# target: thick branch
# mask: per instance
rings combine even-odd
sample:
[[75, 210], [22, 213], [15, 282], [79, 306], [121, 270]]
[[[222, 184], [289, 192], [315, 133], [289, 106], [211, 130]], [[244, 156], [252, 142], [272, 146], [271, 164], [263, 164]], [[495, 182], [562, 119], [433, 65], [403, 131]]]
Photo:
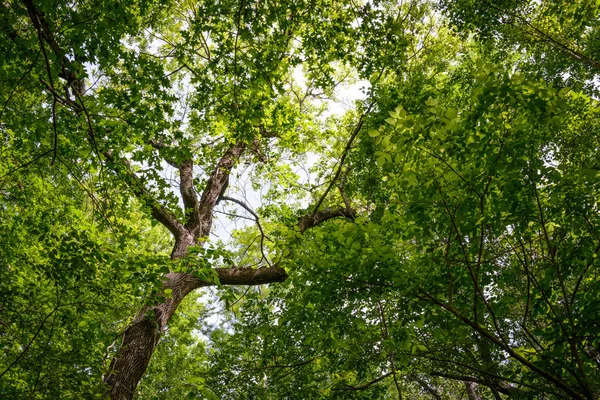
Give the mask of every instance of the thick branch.
[[[234, 285], [249, 286], [283, 282], [289, 277], [284, 269], [276, 265], [275, 266], [266, 268], [239, 267], [225, 268], [216, 268], [214, 270], [218, 276], [220, 285], [225, 285], [229, 286]], [[172, 289], [172, 294], [175, 300], [179, 301], [192, 290], [203, 287], [215, 286], [215, 283], [187, 273], [170, 273], [166, 275], [167, 279], [164, 284], [164, 289]]]
[[476, 390], [477, 386], [477, 383], [464, 381], [465, 388], [468, 396], [469, 400], [482, 400]]
[[[186, 218], [185, 227], [191, 231], [198, 228], [200, 223], [199, 210], [199, 202], [197, 194], [194, 188], [194, 180], [193, 161], [189, 159], [179, 163], [169, 158], [162, 158], [171, 166], [178, 169], [180, 174], [180, 192], [184, 206]], [[168, 150], [169, 146], [161, 142], [151, 139], [146, 142], [159, 151]]]
[[197, 195], [194, 188], [194, 179], [193, 162], [190, 160], [186, 160], [181, 163], [179, 168], [180, 176], [180, 191], [185, 210], [186, 220], [185, 227], [189, 230], [197, 229], [200, 223], [199, 208], [199, 203]]
[[48, 44], [60, 63], [61, 67], [61, 73], [58, 75], [65, 80], [74, 90], [76, 94], [83, 95], [85, 91], [85, 86], [83, 80], [78, 78], [76, 72], [74, 72], [71, 61], [67, 58], [66, 53], [60, 46], [56, 40], [55, 36], [46, 20], [43, 12], [42, 12], [34, 5], [32, 0], [23, 0], [28, 12], [29, 18], [40, 35]]
[[[285, 270], [278, 266], [274, 266], [267, 268], [236, 267], [228, 268], [217, 268], [213, 270], [217, 274], [220, 285], [233, 285], [248, 286], [259, 285], [282, 282], [286, 280], [288, 276]], [[169, 311], [160, 325], [165, 326], [179, 303], [187, 294], [196, 289], [204, 287], [215, 286], [217, 283], [213, 281], [204, 279], [189, 273], [178, 273], [172, 272], [165, 275], [165, 280], [163, 285], [163, 289], [170, 289], [172, 297], [166, 300], [167, 307], [162, 307], [169, 310]], [[174, 303], [174, 307], [168, 306], [170, 302]]]
[[342, 217], [350, 219], [354, 218], [355, 213], [353, 210], [340, 207], [336, 208], [338, 209], [327, 208], [321, 211], [319, 211], [311, 215], [306, 215], [299, 218], [297, 224], [301, 232], [303, 233], [307, 230], [317, 225], [330, 219], [338, 217]]
[[[126, 159], [121, 163], [123, 168], [125, 168], [126, 175], [129, 181], [128, 183], [136, 197], [144, 202], [148, 206], [150, 207], [152, 216], [169, 230], [174, 236], [177, 242], [186, 232], [184, 227], [172, 213], [155, 200], [151, 194], [147, 190], [138, 177], [131, 170]], [[119, 161], [114, 155], [112, 151], [107, 151], [103, 153], [107, 160], [111, 162], [114, 170], [118, 171], [119, 167], [118, 162]]]
[[248, 267], [238, 268], [222, 268], [216, 269], [221, 285], [260, 285], [270, 283], [284, 282], [288, 276], [284, 269], [278, 266], [274, 266], [267, 268], [259, 268], [257, 269]]
[[215, 169], [208, 180], [207, 185], [203, 193], [198, 206], [198, 226], [193, 228], [195, 238], [208, 236], [212, 223], [213, 211], [217, 201], [222, 192], [223, 188], [228, 184], [230, 172], [246, 147], [245, 143], [240, 141], [232, 145], [224, 154], [219, 161]]

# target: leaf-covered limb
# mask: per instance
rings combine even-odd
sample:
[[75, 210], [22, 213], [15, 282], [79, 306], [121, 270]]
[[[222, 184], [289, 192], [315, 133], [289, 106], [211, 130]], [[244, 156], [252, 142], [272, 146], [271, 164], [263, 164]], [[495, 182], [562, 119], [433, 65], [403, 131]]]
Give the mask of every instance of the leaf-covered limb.
[[584, 399], [587, 397], [577, 392], [566, 383], [562, 378], [540, 368], [524, 357], [516, 352], [512, 347], [508, 345], [501, 339], [497, 337], [491, 332], [484, 327], [473, 321], [459, 312], [456, 308], [444, 303], [425, 292], [421, 291], [424, 297], [430, 300], [442, 308], [450, 312], [483, 336], [507, 352], [512, 357], [528, 368], [542, 376], [550, 382], [558, 387], [566, 393], [576, 399]]
[[150, 208], [152, 216], [169, 230], [173, 235], [176, 240], [176, 248], [177, 246], [177, 241], [182, 239], [187, 233], [185, 228], [173, 213], [169, 211], [156, 200], [151, 193], [148, 192], [144, 185], [130, 168], [129, 161], [125, 159], [121, 159], [110, 150], [102, 153], [109, 162], [108, 166], [112, 168], [125, 179], [132, 192], [145, 204]]
[[361, 115], [357, 123], [348, 140], [337, 164], [336, 170], [327, 187], [314, 206], [313, 215], [314, 217], [318, 212], [320, 207], [330, 191], [335, 184], [341, 174], [344, 167], [344, 163], [351, 149], [352, 145], [354, 141], [358, 135], [364, 124], [365, 119], [374, 107], [375, 103], [373, 101], [366, 109]]
[[354, 219], [355, 213], [353, 210], [345, 208], [339, 207], [334, 209], [329, 207], [317, 212], [310, 215], [306, 215], [299, 217], [297, 225], [301, 233], [326, 221], [331, 219], [341, 217], [341, 218]]

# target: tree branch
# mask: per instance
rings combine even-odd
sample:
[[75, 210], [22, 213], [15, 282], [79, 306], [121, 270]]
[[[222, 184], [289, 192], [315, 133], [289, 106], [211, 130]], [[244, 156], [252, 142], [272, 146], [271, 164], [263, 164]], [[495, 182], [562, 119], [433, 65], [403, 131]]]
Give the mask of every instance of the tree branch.
[[317, 358], [318, 357], [314, 357], [303, 361], [292, 364], [280, 364], [268, 365], [260, 367], [244, 369], [240, 371], [241, 373], [246, 372], [275, 369], [282, 369], [295, 368], [306, 365], [316, 360]]
[[[146, 205], [150, 207], [152, 216], [173, 234], [177, 242], [186, 232], [185, 228], [174, 215], [158, 202], [147, 190], [140, 180], [130, 168], [127, 160], [123, 160], [121, 163], [130, 182], [127, 182], [129, 187], [133, 190], [134, 195], [139, 199], [143, 201]], [[114, 155], [112, 151], [105, 151], [104, 155], [108, 161], [112, 163], [113, 170], [118, 172], [118, 160]]]
[[358, 134], [364, 123], [365, 116], [369, 114], [373, 107], [375, 103], [371, 103], [367, 109], [363, 113], [360, 118], [346, 145], [338, 163], [338, 167], [333, 177], [325, 191], [319, 199], [314, 209], [313, 213], [313, 217], [316, 215], [321, 205], [331, 189], [340, 175], [346, 158], [351, 148], [353, 142]]
[[553, 45], [564, 51], [568, 56], [577, 61], [585, 63], [589, 66], [597, 70], [600, 70], [600, 62], [570, 47], [537, 27], [529, 20], [524, 16], [501, 8], [493, 4], [493, 2], [485, 1], [485, 2], [488, 7], [500, 12], [505, 13], [510, 16], [521, 21], [524, 24], [530, 28], [540, 37], [546, 40]]
[[260, 219], [258, 215], [253, 211], [251, 207], [244, 202], [240, 200], [226, 196], [220, 195], [220, 199], [227, 201], [233, 202], [241, 206], [253, 216], [259, 230], [261, 234], [260, 247], [262, 256], [265, 261], [270, 267], [272, 266], [265, 254], [264, 249], [264, 239], [272, 240], [265, 234], [261, 224], [260, 223]]
[[61, 70], [60, 77], [67, 81], [68, 85], [74, 90], [75, 94], [83, 95], [85, 91], [84, 88], [84, 83], [73, 70], [71, 61], [67, 58], [66, 53], [59, 45], [48, 23], [45, 19], [44, 13], [42, 12], [34, 5], [32, 0], [23, 0], [28, 12], [29, 18], [38, 32], [41, 40], [42, 36], [44, 40], [48, 44], [60, 62]]
[[[161, 150], [165, 149], [169, 149], [169, 146], [161, 142], [154, 140], [151, 139], [146, 142], [149, 144], [153, 147], [160, 152]], [[178, 169], [180, 168], [180, 164], [176, 162], [176, 161], [169, 158], [163, 157], [163, 160], [168, 164], [173, 167]]]
[[442, 400], [442, 396], [440, 395], [436, 389], [423, 379], [416, 375], [409, 376], [420, 384], [422, 388], [430, 394], [437, 400]]
[[0, 378], [8, 372], [13, 366], [17, 364], [20, 359], [25, 355], [43, 328], [47, 320], [58, 310], [60, 306], [56, 305], [52, 311], [45, 316], [36, 332], [35, 333], [21, 352], [17, 357], [5, 370], [0, 373]]
[[347, 385], [347, 387], [345, 388], [334, 389], [334, 390], [349, 391], [354, 391], [363, 390], [374, 384], [379, 382], [392, 375], [392, 372], [389, 372], [367, 383], [360, 386], [353, 386]]
[[514, 349], [477, 322], [471, 320], [460, 312], [459, 310], [439, 300], [421, 289], [419, 289], [423, 296], [431, 301], [454, 315], [472, 328], [480, 334], [498, 346], [513, 358], [532, 371], [538, 374], [575, 399], [584, 399], [585, 397], [576, 391], [565, 382], [562, 378], [542, 369], [515, 351]]
[[440, 377], [448, 379], [457, 380], [465, 382], [472, 382], [483, 385], [496, 390], [501, 393], [508, 395], [525, 395], [529, 392], [527, 390], [516, 387], [506, 382], [501, 382], [495, 383], [484, 380], [473, 376], [465, 375], [456, 375], [447, 373], [439, 372], [430, 372], [431, 375]]
[[208, 180], [207, 185], [202, 194], [198, 207], [198, 225], [193, 227], [192, 231], [195, 238], [208, 236], [212, 225], [213, 211], [217, 201], [222, 193], [223, 189], [228, 183], [231, 170], [247, 146], [244, 142], [240, 141], [230, 146], [228, 150], [223, 155], [219, 161], [215, 169]]
[[198, 198], [194, 188], [194, 181], [193, 160], [186, 160], [181, 163], [179, 168], [180, 178], [180, 193], [183, 201], [186, 220], [185, 225], [186, 229], [190, 230], [190, 231], [198, 227], [200, 223], [199, 206]]
[[355, 212], [353, 210], [340, 207], [333, 209], [329, 207], [325, 209], [312, 214], [313, 215], [306, 215], [298, 218], [297, 226], [299, 227], [301, 233], [303, 233], [307, 230], [317, 225], [330, 219], [338, 217], [342, 217], [350, 219], [354, 219]]
[[[271, 283], [283, 282], [289, 277], [284, 269], [275, 264], [275, 266], [266, 268], [239, 267], [225, 268], [216, 268], [214, 270], [218, 276], [220, 285], [261, 285]], [[169, 282], [177, 282], [179, 277], [183, 278], [191, 287], [193, 289], [204, 287], [214, 286], [215, 282], [210, 282], [201, 278], [185, 273], [169, 273]], [[164, 288], [167, 288], [174, 284], [167, 283]]]

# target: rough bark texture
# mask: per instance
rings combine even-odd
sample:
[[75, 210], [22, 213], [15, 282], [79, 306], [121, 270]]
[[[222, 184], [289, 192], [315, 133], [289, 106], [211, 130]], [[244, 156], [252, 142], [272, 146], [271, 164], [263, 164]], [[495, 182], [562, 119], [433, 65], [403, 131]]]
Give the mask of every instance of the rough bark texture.
[[474, 382], [464, 382], [465, 387], [469, 400], [481, 400], [481, 398], [477, 392], [476, 389], [478, 385]]
[[[163, 287], [172, 289], [172, 297], [155, 306], [143, 308], [132, 322], [123, 335], [122, 343], [116, 355], [111, 362], [110, 372], [105, 379], [105, 383], [110, 387], [110, 399], [129, 399], [133, 397], [136, 386], [142, 377], [149, 363], [151, 356], [160, 337], [177, 308], [186, 295], [196, 288], [213, 285], [192, 275], [181, 273], [168, 273]], [[228, 285], [258, 285], [268, 283], [283, 282], [288, 276], [282, 268], [272, 267], [274, 268], [227, 268], [217, 269], [221, 284]]]
[[[161, 335], [179, 305], [186, 295], [196, 288], [213, 284], [186, 273], [167, 273], [164, 278], [163, 289], [171, 289], [171, 297], [156, 305], [143, 307], [123, 334], [121, 345], [111, 363], [110, 369], [104, 380], [109, 389], [108, 396], [112, 399], [130, 399], [134, 396], [135, 388], [145, 372], [155, 347]], [[153, 217], [166, 227], [173, 234], [175, 241], [171, 256], [172, 260], [185, 257], [190, 246], [203, 243], [204, 238], [211, 232], [213, 210], [222, 188], [228, 181], [229, 173], [245, 149], [245, 145], [240, 142], [231, 145], [224, 153], [210, 177], [201, 199], [199, 199], [194, 189], [194, 165], [191, 159], [183, 161], [178, 165], [180, 178], [180, 191], [185, 210], [185, 221], [181, 222], [171, 213], [150, 197], [133, 173], [128, 171], [134, 193], [151, 207]], [[285, 279], [285, 271], [269, 275], [262, 270], [246, 271], [222, 270], [217, 271], [224, 284], [260, 284], [268, 282], [270, 278], [279, 281]], [[105, 157], [114, 164], [117, 158], [110, 152], [105, 152]]]
[[[171, 297], [156, 305], [143, 308], [123, 334], [122, 343], [111, 363], [110, 371], [104, 379], [110, 389], [109, 395], [112, 400], [132, 399], [137, 385], [146, 370], [155, 347], [161, 335], [178, 306], [188, 293], [195, 289], [212, 285], [214, 284], [187, 273], [170, 273], [165, 275], [164, 289], [172, 289]], [[180, 225], [170, 230], [177, 232], [175, 245], [172, 254], [173, 259], [185, 257], [188, 247], [196, 243], [208, 234], [212, 220], [212, 212], [206, 212], [209, 208], [214, 206], [228, 177], [228, 171], [225, 177], [215, 172], [200, 201], [193, 206], [191, 200], [187, 224], [195, 219], [201, 226], [191, 233], [187, 228], [180, 230]], [[267, 268], [224, 268], [216, 269], [221, 285], [258, 285], [285, 281], [287, 277], [285, 270], [277, 266]], [[327, 220], [338, 217], [352, 218], [354, 214], [351, 210], [339, 208], [334, 210], [327, 208], [311, 216], [301, 217], [298, 221], [298, 228], [302, 232]], [[227, 152], [221, 160], [230, 159], [232, 152]], [[182, 186], [182, 191], [189, 190], [189, 186]], [[220, 162], [216, 172], [225, 164]], [[203, 212], [195, 214], [199, 208]], [[162, 216], [165, 212], [157, 213]], [[186, 164], [182, 163], [182, 170]]]
[[[164, 276], [163, 290], [170, 289], [172, 296], [155, 305], [143, 307], [123, 334], [122, 341], [103, 381], [108, 387], [107, 396], [114, 400], [132, 399], [137, 385], [146, 370], [153, 352], [170, 319], [185, 296], [195, 289], [215, 284], [205, 281], [191, 274], [170, 272]], [[133, 192], [151, 207], [153, 217], [169, 229], [176, 240], [170, 258], [177, 259], [185, 257], [190, 246], [202, 244], [211, 231], [214, 207], [228, 182], [230, 172], [246, 147], [243, 143], [235, 143], [226, 150], [209, 178], [205, 190], [199, 199], [194, 189], [194, 173], [192, 160], [186, 160], [178, 164], [180, 176], [180, 192], [185, 209], [185, 221], [181, 222], [171, 213], [150, 197], [132, 172], [127, 172], [132, 181]], [[226, 268], [216, 269], [221, 285], [258, 285], [283, 281], [288, 277], [284, 269], [274, 266], [269, 268]], [[105, 157], [117, 166], [118, 158], [109, 152], [105, 152]], [[120, 163], [119, 168], [124, 164], [128, 169], [127, 163]]]
[[[122, 343], [111, 363], [110, 371], [105, 378], [105, 382], [110, 388], [109, 397], [114, 400], [132, 399], [137, 385], [146, 370], [155, 347], [161, 335], [178, 306], [188, 293], [195, 289], [212, 285], [214, 284], [187, 273], [170, 273], [165, 275], [164, 289], [172, 289], [171, 297], [156, 305], [146, 307], [140, 311], [123, 335]], [[185, 257], [188, 247], [202, 241], [202, 237], [208, 235], [212, 221], [212, 210], [221, 192], [222, 187], [226, 184], [231, 166], [242, 150], [230, 151], [223, 156], [200, 201], [195, 203], [190, 198], [186, 205], [188, 220], [184, 229], [179, 222], [169, 228], [177, 238], [172, 254], [173, 259]], [[275, 265], [269, 268], [224, 268], [216, 269], [221, 285], [258, 285], [285, 281], [287, 277], [285, 270]], [[354, 214], [351, 210], [339, 208], [334, 210], [327, 208], [313, 215], [300, 218], [297, 226], [302, 232], [327, 220], [338, 217], [352, 218]], [[164, 217], [165, 211], [152, 211], [161, 216], [160, 222], [171, 220]], [[189, 181], [184, 187], [182, 183], [182, 192], [187, 191], [186, 195], [190, 196]], [[189, 224], [193, 220], [198, 221], [199, 227]], [[181, 175], [182, 181], [186, 175], [191, 179], [192, 174]], [[182, 163], [182, 168], [191, 168]]]

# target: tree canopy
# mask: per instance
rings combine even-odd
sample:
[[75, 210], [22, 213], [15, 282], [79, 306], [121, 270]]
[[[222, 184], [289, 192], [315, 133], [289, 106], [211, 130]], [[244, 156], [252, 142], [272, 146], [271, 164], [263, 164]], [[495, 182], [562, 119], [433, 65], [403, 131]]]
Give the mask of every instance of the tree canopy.
[[600, 394], [600, 281], [598, 276], [600, 241], [599, 3], [595, 1], [516, 0], [230, 1], [5, 1], [0, 8], [0, 397], [15, 399], [346, 399], [597, 399]]

